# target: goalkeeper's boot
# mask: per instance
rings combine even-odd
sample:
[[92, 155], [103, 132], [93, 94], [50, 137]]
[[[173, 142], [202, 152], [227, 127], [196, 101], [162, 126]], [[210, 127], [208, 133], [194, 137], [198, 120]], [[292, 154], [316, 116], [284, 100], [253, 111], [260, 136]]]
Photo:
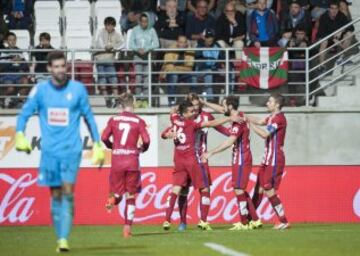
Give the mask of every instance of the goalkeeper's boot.
[[58, 242], [58, 246], [56, 251], [59, 253], [65, 252], [69, 252], [70, 248], [69, 249], [68, 241], [65, 239], [59, 239]]
[[243, 224], [240, 222], [233, 224], [233, 227], [228, 230], [235, 231], [244, 230], [248, 230], [253, 229], [247, 224]]
[[263, 225], [263, 224], [259, 218], [257, 221], [255, 221], [251, 220], [249, 224], [250, 227], [252, 227], [252, 229], [257, 229], [262, 227]]
[[207, 222], [202, 221], [204, 220], [200, 220], [200, 221], [197, 226], [199, 227], [197, 228], [199, 228], [206, 231], [211, 231], [212, 229], [209, 223]]
[[126, 238], [130, 238], [132, 236], [131, 227], [130, 225], [124, 225], [123, 230], [123, 237]]
[[186, 230], [187, 226], [185, 223], [180, 223], [178, 227], [178, 231], [183, 232]]
[[278, 230], [282, 230], [289, 229], [290, 227], [290, 223], [286, 222], [288, 223], [280, 223], [274, 226], [273, 229]]
[[163, 224], [163, 229], [167, 231], [168, 230], [170, 229], [171, 225], [171, 223], [167, 221], [166, 220]]

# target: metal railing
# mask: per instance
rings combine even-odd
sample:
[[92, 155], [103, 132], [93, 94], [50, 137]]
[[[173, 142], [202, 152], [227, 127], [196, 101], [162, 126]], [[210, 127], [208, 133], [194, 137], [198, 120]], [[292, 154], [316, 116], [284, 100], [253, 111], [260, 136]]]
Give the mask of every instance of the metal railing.
[[[239, 61], [234, 54], [240, 49], [228, 48], [186, 48], [184, 49], [156, 49], [142, 58], [127, 50], [114, 51], [114, 58], [108, 61], [98, 61], [98, 55], [105, 52], [103, 50], [89, 49], [80, 49], [62, 50], [67, 54], [68, 64], [67, 71], [70, 77], [81, 81], [87, 86], [93, 105], [105, 105], [104, 99], [110, 100], [123, 91], [128, 90], [133, 91], [138, 100], [143, 102], [150, 107], [155, 107], [172, 104], [185, 96], [189, 91], [195, 91], [202, 95], [209, 100], [218, 101], [225, 96], [230, 94], [240, 96], [240, 104], [264, 104], [266, 98], [271, 92], [267, 90], [257, 89], [247, 86], [239, 80], [239, 70], [236, 65]], [[339, 47], [347, 40], [353, 40], [360, 32], [358, 26], [360, 19], [356, 19], [344, 27], [321, 40], [306, 48], [288, 48], [289, 58], [288, 84], [278, 88], [290, 101], [294, 98], [298, 105], [310, 106], [310, 99], [324, 89], [335, 84], [359, 67], [358, 57], [360, 56], [358, 52], [344, 58], [344, 55], [358, 48], [360, 43], [355, 40], [346, 50]], [[45, 52], [49, 50], [0, 50], [0, 101], [11, 98], [23, 99], [31, 87], [43, 76], [48, 76], [51, 74], [34, 72], [33, 66], [47, 63], [36, 61], [31, 57], [37, 52]], [[210, 60], [196, 57], [192, 60], [182, 59], [169, 62], [164, 61], [164, 55], [169, 53], [187, 55], [194, 55], [203, 51], [219, 51], [221, 58]], [[355, 27], [353, 33], [342, 38], [322, 51], [316, 53], [322, 43], [330, 39], [351, 26]], [[26, 57], [15, 60], [6, 58], [10, 53], [15, 54], [25, 53]], [[322, 63], [318, 63], [320, 55], [331, 53]], [[343, 67], [351, 61], [354, 62], [348, 70]], [[177, 70], [167, 69], [165, 65], [173, 65]], [[330, 65], [323, 72], [319, 72], [320, 67]], [[109, 71], [102, 71], [101, 65], [107, 67]], [[319, 80], [326, 80], [326, 83], [319, 85]], [[186, 61], [190, 63], [187, 68], [183, 68]], [[6, 69], [6, 65], [11, 65], [10, 71]], [[20, 69], [21, 64], [29, 69]], [[332, 76], [335, 72], [340, 70], [338, 75]]]

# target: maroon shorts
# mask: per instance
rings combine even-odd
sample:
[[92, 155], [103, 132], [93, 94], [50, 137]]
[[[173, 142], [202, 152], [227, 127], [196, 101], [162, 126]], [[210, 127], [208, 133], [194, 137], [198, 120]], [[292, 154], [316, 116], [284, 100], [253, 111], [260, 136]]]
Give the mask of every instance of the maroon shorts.
[[284, 165], [280, 165], [272, 166], [262, 165], [259, 170], [258, 177], [260, 184], [260, 186], [267, 190], [274, 188], [277, 191], [280, 185], [284, 169]]
[[175, 162], [175, 168], [173, 172], [173, 185], [184, 187], [188, 186], [189, 184], [193, 185], [195, 189], [200, 189], [210, 187], [211, 183], [211, 179], [208, 164], [199, 163], [192, 161], [184, 162], [186, 161]]
[[251, 172], [252, 168], [252, 165], [233, 165], [232, 168], [232, 180], [233, 188], [238, 189], [246, 190]]
[[141, 172], [139, 171], [112, 171], [111, 170], [109, 179], [110, 187], [110, 193], [114, 193], [120, 195], [120, 196], [126, 193], [127, 192], [132, 194], [139, 193], [141, 190]]

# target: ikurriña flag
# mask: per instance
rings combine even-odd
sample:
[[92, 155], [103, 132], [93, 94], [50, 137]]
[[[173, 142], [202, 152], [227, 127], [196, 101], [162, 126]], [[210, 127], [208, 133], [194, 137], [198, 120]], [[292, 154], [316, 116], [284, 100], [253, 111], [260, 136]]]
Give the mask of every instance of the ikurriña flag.
[[240, 64], [240, 81], [245, 83], [251, 86], [262, 89], [272, 89], [281, 86], [287, 82], [288, 72], [288, 54], [286, 50], [287, 49], [274, 47], [275, 48], [262, 47], [260, 48], [245, 48], [244, 47]]

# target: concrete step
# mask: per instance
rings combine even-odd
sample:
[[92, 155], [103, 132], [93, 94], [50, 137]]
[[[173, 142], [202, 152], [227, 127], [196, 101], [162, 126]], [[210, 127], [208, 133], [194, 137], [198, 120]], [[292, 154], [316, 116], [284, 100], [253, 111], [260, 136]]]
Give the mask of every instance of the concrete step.
[[337, 88], [337, 93], [336, 97], [338, 98], [338, 103], [342, 105], [343, 106], [360, 106], [360, 102], [359, 98], [360, 92], [360, 86], [350, 86], [346, 87], [341, 87]]
[[332, 107], [338, 105], [338, 100], [336, 96], [320, 96], [315, 100], [317, 100], [317, 104], [315, 104], [319, 107]]

